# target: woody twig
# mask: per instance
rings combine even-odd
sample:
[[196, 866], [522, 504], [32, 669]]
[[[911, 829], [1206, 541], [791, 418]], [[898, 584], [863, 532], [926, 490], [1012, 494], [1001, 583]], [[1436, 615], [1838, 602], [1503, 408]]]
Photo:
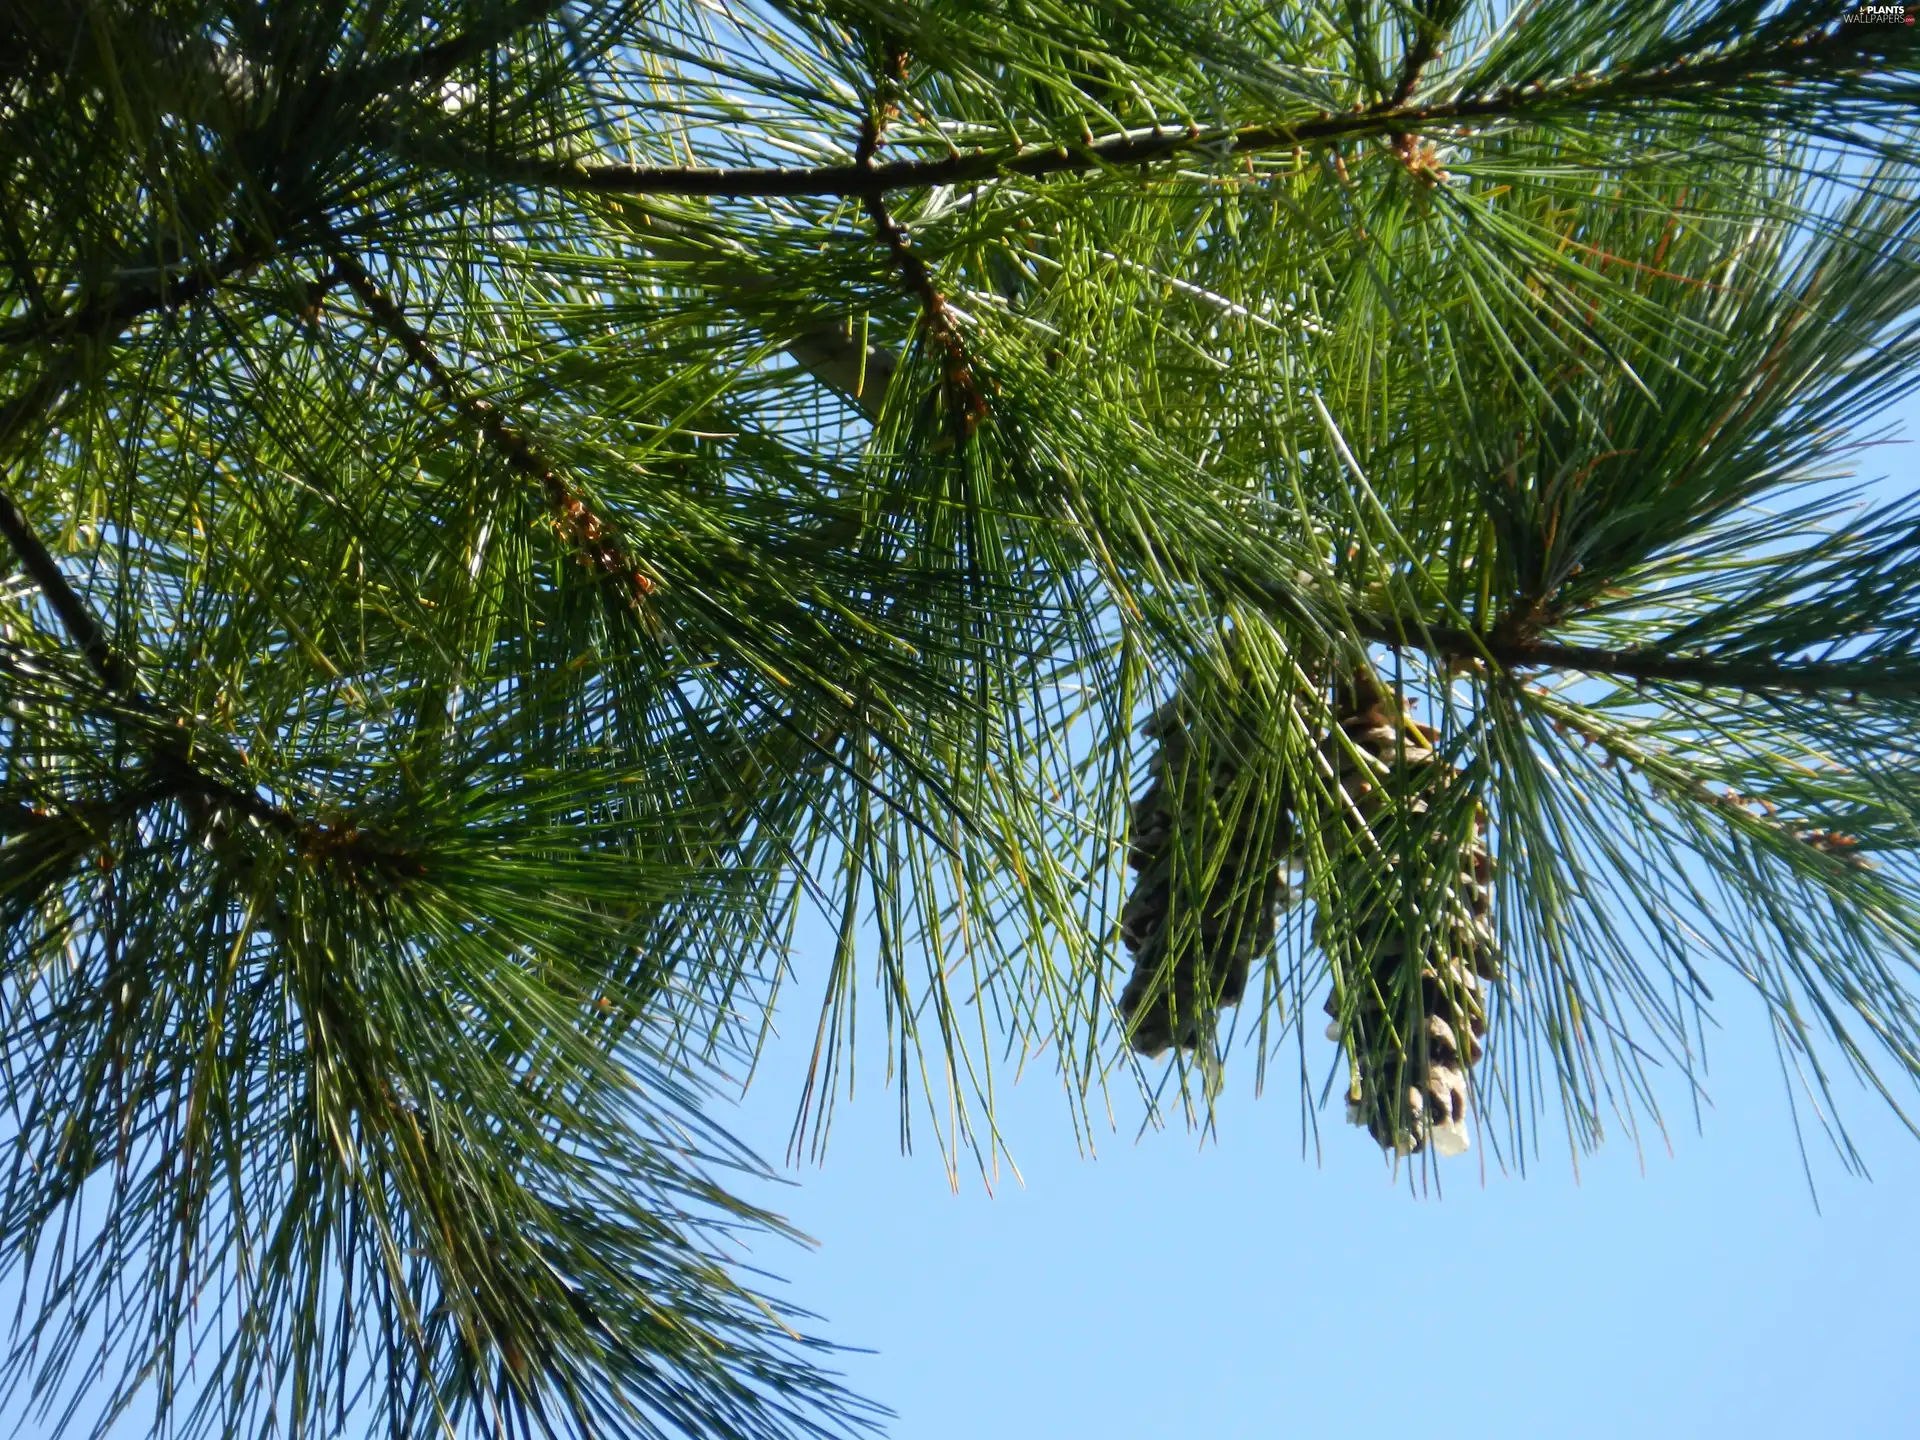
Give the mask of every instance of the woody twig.
[[[243, 815], [263, 829], [291, 841], [306, 859], [391, 883], [419, 877], [425, 869], [418, 858], [349, 821], [332, 824], [300, 815], [262, 796], [256, 788], [223, 779], [192, 757], [192, 741], [182, 720], [169, 724], [161, 709], [141, 687], [135, 662], [115, 646], [99, 616], [70, 582], [13, 497], [0, 488], [0, 532], [71, 641], [130, 723], [139, 727], [151, 767], [148, 780], [114, 804], [62, 806], [62, 812], [85, 833], [95, 834], [106, 824], [131, 819], [151, 805], [170, 799], [180, 799], [203, 825], [215, 826], [220, 813]], [[50, 822], [55, 815], [34, 804], [17, 807], [22, 825]]]
[[[910, 232], [892, 213], [881, 187], [866, 189], [860, 200], [907, 289], [919, 300], [926, 332], [946, 361], [945, 390], [961, 437], [970, 436], [989, 408], [977, 378], [952, 306], [936, 286], [931, 271], [913, 248]], [[877, 83], [874, 108], [863, 122], [855, 153], [855, 166], [872, 173], [886, 127], [899, 111], [899, 94], [906, 77], [908, 58], [904, 51], [889, 51], [886, 69]]]
[[656, 585], [619, 537], [614, 527], [565, 476], [493, 403], [476, 395], [464, 376], [442, 360], [423, 334], [334, 236], [328, 239], [334, 267], [374, 321], [424, 373], [452, 409], [475, 428], [513, 472], [538, 484], [546, 501], [554, 529], [575, 560], [618, 589], [633, 606], [642, 613]]

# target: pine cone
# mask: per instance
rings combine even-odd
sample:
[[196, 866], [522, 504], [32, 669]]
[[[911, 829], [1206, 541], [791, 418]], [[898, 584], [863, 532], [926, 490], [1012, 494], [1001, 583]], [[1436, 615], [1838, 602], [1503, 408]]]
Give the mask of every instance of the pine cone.
[[1135, 963], [1119, 1004], [1133, 1048], [1150, 1056], [1197, 1046], [1210, 1034], [1219, 1009], [1241, 1001], [1252, 961], [1273, 942], [1280, 908], [1286, 899], [1291, 827], [1278, 770], [1261, 741], [1260, 726], [1273, 709], [1238, 662], [1239, 646], [1230, 641], [1227, 658], [1234, 677], [1226, 682], [1210, 667], [1194, 667], [1184, 678], [1180, 692], [1146, 721], [1142, 733], [1159, 742], [1148, 788], [1133, 804], [1130, 864], [1139, 873], [1121, 919], [1121, 936]]
[[[1324, 838], [1331, 871], [1317, 884], [1315, 938], [1338, 963], [1328, 1036], [1348, 1046], [1355, 1069], [1347, 1115], [1389, 1149], [1454, 1154], [1467, 1149], [1468, 1069], [1479, 1060], [1486, 1023], [1482, 983], [1497, 978], [1491, 923], [1491, 868], [1482, 809], [1451, 825], [1444, 807], [1472, 802], [1433, 747], [1439, 732], [1422, 725], [1364, 670], [1353, 672], [1336, 693], [1336, 724], [1350, 745], [1328, 735], [1320, 748], [1337, 787]], [[1272, 944], [1296, 855], [1290, 798], [1268, 727], [1282, 706], [1246, 672], [1238, 633], [1227, 643], [1227, 665], [1190, 668], [1178, 693], [1147, 720], [1142, 732], [1158, 743], [1147, 788], [1133, 804], [1130, 864], [1138, 873], [1120, 928], [1135, 965], [1119, 1002], [1133, 1048], [1152, 1057], [1208, 1038], [1219, 1009], [1242, 999], [1252, 960]], [[1468, 839], [1438, 859], [1457, 874], [1438, 915], [1406, 915], [1407, 870], [1435, 864], [1436, 845], [1465, 826]], [[1435, 886], [1418, 883], [1412, 892], [1431, 896]]]
[[1316, 938], [1340, 966], [1326, 1010], [1335, 1017], [1328, 1034], [1348, 1045], [1356, 1070], [1347, 1108], [1350, 1121], [1365, 1125], [1383, 1147], [1414, 1154], [1430, 1144], [1442, 1156], [1467, 1149], [1468, 1068], [1478, 1061], [1486, 1025], [1482, 982], [1498, 978], [1491, 927], [1491, 864], [1485, 841], [1485, 813], [1475, 804], [1467, 843], [1439, 860], [1457, 873], [1439, 915], [1408, 915], [1404, 868], [1434, 863], [1436, 848], [1453, 827], [1428, 823], [1437, 807], [1466, 801], [1454, 783], [1458, 773], [1433, 752], [1439, 733], [1422, 724], [1363, 671], [1343, 687], [1338, 724], [1358, 756], [1330, 737], [1323, 750], [1339, 786], [1326, 847], [1333, 863], [1327, 894], [1317, 896]]

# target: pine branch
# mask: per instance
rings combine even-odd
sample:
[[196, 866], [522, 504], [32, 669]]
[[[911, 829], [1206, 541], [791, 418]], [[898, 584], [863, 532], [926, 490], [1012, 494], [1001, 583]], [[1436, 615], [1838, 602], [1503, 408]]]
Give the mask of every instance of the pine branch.
[[1682, 99], [1729, 83], [1792, 76], [1795, 71], [1844, 58], [1868, 44], [1867, 28], [1830, 22], [1805, 30], [1753, 53], [1743, 50], [1709, 59], [1685, 59], [1647, 70], [1607, 76], [1588, 73], [1425, 105], [1397, 104], [1263, 125], [1130, 130], [1085, 143], [1059, 142], [1000, 150], [960, 152], [934, 159], [805, 167], [702, 167], [554, 164], [473, 156], [473, 162], [521, 183], [583, 192], [695, 196], [718, 198], [867, 197], [899, 190], [978, 184], [992, 179], [1098, 173], [1198, 155], [1219, 160], [1277, 150], [1316, 148], [1372, 136], [1408, 133], [1471, 122], [1540, 120], [1573, 112], [1595, 113], [1648, 101]]
[[262, 244], [235, 247], [207, 269], [184, 272], [169, 282], [164, 266], [159, 279], [150, 284], [112, 285], [68, 311], [0, 326], [0, 345], [21, 345], [43, 343], [78, 335], [104, 334], [121, 335], [133, 322], [154, 311], [186, 305], [234, 276], [267, 261], [271, 252]]
[[[379, 851], [355, 828], [337, 829], [302, 818], [250, 791], [221, 780], [189, 760], [183, 736], [176, 738], [175, 727], [160, 727], [147, 745], [159, 782], [141, 791], [147, 804], [189, 791], [211, 806], [234, 810], [287, 837], [299, 840], [310, 855], [354, 853], [383, 867], [405, 860], [398, 852]], [[44, 599], [107, 689], [134, 711], [157, 722], [160, 716], [151, 698], [138, 686], [136, 668], [111, 645], [105, 626], [69, 582], [10, 494], [0, 487], [0, 529]]]
[[[67, 579], [9, 491], [0, 486], [0, 531], [60, 624], [107, 690], [136, 713], [157, 718], [156, 705], [139, 686], [137, 668], [112, 645], [105, 626]], [[187, 790], [211, 806], [240, 812], [278, 833], [301, 842], [310, 855], [365, 850], [364, 839], [352, 826], [337, 831], [265, 800], [255, 791], [229, 784], [191, 762], [178, 727], [164, 727], [148, 749], [162, 782], [141, 792], [153, 803]], [[80, 308], [56, 327], [70, 335], [122, 335], [138, 318], [164, 307], [183, 305], [210, 292], [225, 279], [260, 262], [261, 255], [237, 249], [210, 271], [186, 277], [177, 286], [117, 289]], [[70, 353], [0, 409], [0, 454], [34, 418], [50, 419], [55, 402], [67, 388], [76, 358]], [[385, 867], [399, 860], [408, 869], [414, 862], [376, 847], [364, 856]], [[337, 277], [328, 273], [308, 287], [314, 304]], [[31, 338], [52, 338], [46, 331]]]
[[[272, 831], [295, 841], [310, 858], [344, 860], [359, 867], [397, 874], [418, 873], [418, 861], [398, 849], [382, 845], [350, 823], [334, 826], [307, 819], [264, 799], [255, 790], [231, 784], [192, 761], [184, 724], [167, 724], [151, 697], [140, 687], [137, 667], [113, 645], [106, 627], [66, 577], [10, 492], [0, 485], [0, 532], [69, 638], [107, 689], [126, 709], [146, 719], [149, 729], [144, 745], [157, 780], [139, 792], [138, 808], [187, 792], [209, 807], [242, 813]], [[31, 413], [45, 414], [66, 385], [62, 371], [50, 370], [32, 387], [0, 410], [0, 436], [9, 439]]]
[[110, 690], [125, 693], [132, 690], [135, 679], [131, 668], [109, 643], [103, 626], [70, 584], [9, 493], [0, 487], [0, 531], [74, 643]]
[[629, 552], [614, 530], [565, 479], [559, 469], [488, 401], [475, 396], [466, 380], [440, 359], [424, 334], [409, 322], [397, 304], [380, 289], [365, 268], [330, 233], [328, 244], [333, 265], [376, 323], [426, 375], [450, 407], [477, 430], [513, 472], [538, 484], [546, 500], [557, 532], [578, 561], [618, 587], [635, 608], [643, 612], [655, 584]]
[[1543, 640], [1507, 640], [1461, 628], [1442, 626], [1390, 626], [1376, 619], [1366, 619], [1359, 626], [1362, 637], [1393, 649], [1417, 649], [1443, 659], [1466, 662], [1491, 661], [1505, 669], [1548, 668], [1606, 675], [1638, 681], [1762, 692], [1812, 693], [1843, 692], [1890, 698], [1920, 697], [1920, 672], [1891, 674], [1869, 661], [1800, 662], [1674, 654], [1652, 646], [1621, 649], [1575, 645]]
[[[553, 512], [556, 529], [581, 561], [617, 585], [642, 614], [654, 584], [629, 556], [609, 522], [603, 521], [563, 479], [558, 467], [514, 427], [494, 405], [473, 395], [467, 382], [437, 354], [425, 334], [413, 325], [334, 235], [328, 239], [334, 268], [383, 330], [428, 377], [448, 405], [474, 426], [514, 472], [539, 484]], [[756, 816], [755, 808], [748, 805], [722, 825], [719, 844], [737, 840]], [[812, 753], [829, 756], [845, 730], [840, 726], [819, 739], [796, 730]], [[782, 716], [783, 728], [794, 730], [794, 721]]]
[[1404, 57], [1396, 86], [1388, 102], [1389, 107], [1404, 106], [1417, 88], [1426, 69], [1440, 54], [1450, 26], [1462, 8], [1463, 0], [1439, 0], [1428, 13], [1427, 7], [1416, 7], [1415, 18], [1416, 33]]
[[[37, 344], [80, 334], [120, 335], [136, 320], [159, 309], [180, 307], [210, 292], [225, 281], [270, 261], [285, 242], [285, 235], [251, 234], [203, 270], [180, 270], [174, 279], [163, 265], [152, 283], [110, 285], [69, 311], [0, 324], [0, 345]], [[346, 106], [359, 105], [395, 91], [437, 84], [516, 32], [544, 20], [564, 7], [565, 0], [525, 0], [503, 7], [498, 14], [448, 39], [347, 70], [322, 76], [309, 99], [309, 109], [326, 102]], [[257, 91], [265, 88], [265, 72], [257, 63], [210, 39], [198, 61], [222, 84], [243, 83]], [[79, 37], [75, 34], [50, 47], [62, 58]]]
[[[0, 531], [71, 640], [109, 690], [134, 699], [144, 707], [137, 690], [137, 675], [132, 665], [113, 648], [98, 617], [68, 581], [10, 493], [0, 485]], [[56, 403], [69, 380], [62, 367], [45, 370], [35, 383], [0, 408], [0, 453], [9, 445], [16, 434], [35, 420], [50, 424]]]
[[[67, 990], [7, 1054], [31, 1085], [40, 1034], [60, 1041], [50, 1102], [18, 1151], [117, 1140], [92, 1064], [143, 1057], [161, 1161], [82, 1266], [68, 1320], [35, 1322], [63, 1356], [155, 1237], [234, 1162], [234, 1228], [180, 1254], [175, 1306], [226, 1293], [241, 1313], [212, 1388], [300, 1423], [352, 1390], [354, 1357], [386, 1344], [390, 1426], [532, 1422], [673, 1429], [768, 1440], [809, 1432], [807, 1379], [760, 1358], [774, 1331], [734, 1320], [721, 1264], [676, 1238], [684, 1152], [667, 1136], [648, 1187], [609, 1162], [665, 1093], [630, 1057], [751, 1043], [783, 961], [782, 907], [814, 886], [844, 918], [829, 1003], [852, 1007], [855, 939], [878, 933], [889, 1044], [924, 1045], [992, 1108], [946, 977], [975, 968], [982, 1025], [1063, 1058], [1078, 1097], [1100, 1080], [1111, 869], [1142, 679], [1220, 619], [1271, 648], [1220, 696], [1261, 701], [1194, 720], [1274, 821], [1293, 825], [1322, 925], [1274, 964], [1257, 1023], [1295, 1025], [1314, 943], [1342, 980], [1336, 1019], [1374, 1097], [1473, 1063], [1475, 1006], [1439, 1009], [1393, 976], [1459, 993], [1430, 937], [1485, 920], [1518, 955], [1482, 1099], [1512, 1095], [1524, 1147], [1533, 1074], [1556, 1082], [1582, 1141], [1641, 1041], [1691, 1056], [1595, 876], [1611, 862], [1678, 969], [1685, 941], [1771, 920], [1795, 969], [1779, 994], [1847, 1002], [1916, 1074], [1907, 700], [1848, 709], [1843, 692], [1909, 696], [1908, 534], [1891, 523], [1821, 565], [1788, 557], [1746, 503], [1814, 472], [1908, 350], [1911, 136], [1890, 117], [1915, 84], [1906, 34], [1825, 26], [1736, 0], [1668, 12], [1647, 0], [1487, 15], [1451, 0], [1326, 1], [1292, 30], [1237, 10], [1030, 21], [1026, 7], [893, 4], [881, 32], [915, 37], [938, 114], [909, 136], [896, 54], [861, 112], [850, 32], [818, 6], [646, 9], [467, 0], [408, 10], [406, 31], [238, 7], [212, 28], [86, 6], [101, 57], [6, 118], [21, 174], [0, 222], [9, 256], [68, 255], [9, 284], [0, 334], [22, 401], [0, 406], [0, 460], [48, 434], [0, 521], [24, 568], [11, 611], [43, 630], [0, 656], [21, 745], [0, 800], [17, 946], [95, 948], [44, 977]], [[1273, 852], [1248, 811], [1206, 813], [1221, 773], [1193, 764], [1193, 878], [1266, 955]], [[852, 284], [954, 421], [994, 414], [961, 476], [915, 416], [866, 440], [776, 353], [878, 419], [900, 361], [842, 322]], [[1535, 684], [1551, 671], [1616, 678], [1594, 723], [1672, 774], [1607, 790], [1559, 758]], [[1475, 679], [1442, 741], [1398, 702], [1329, 674], [1384, 643]], [[350, 872], [420, 863], [315, 806], [355, 794], [386, 798], [431, 867], [390, 905]], [[259, 1285], [221, 1289], [232, 1245], [318, 1194], [368, 1208], [264, 1253]], [[1845, 148], [1887, 158], [1884, 208], [1830, 224], [1820, 165]], [[126, 548], [99, 579], [40, 541], [71, 497]], [[171, 1356], [208, 1353], [160, 1304], [127, 1373], [172, 1405]], [[4, 1230], [31, 1238], [92, 1160], [24, 1177]], [[657, 587], [681, 628], [665, 660], [604, 633]], [[1253, 965], [1187, 905], [1231, 983], [1174, 992], [1173, 1018], [1235, 997]], [[845, 195], [847, 204], [652, 206], [620, 182], [638, 175], [672, 194]], [[571, 166], [633, 122], [687, 169]], [[1668, 923], [1697, 872], [1738, 889], [1736, 922]], [[1348, 151], [1341, 187], [1269, 155], [1240, 178], [1226, 160], [1294, 146]], [[1782, 307], [1800, 253], [1825, 274], [1819, 313], [1794, 326]], [[1539, 446], [1507, 501], [1484, 486], [1516, 433]], [[1473, 203], [1450, 202], [1438, 152], [1458, 135]], [[1784, 872], [1833, 904], [1765, 913]], [[853, 1041], [837, 1007], [816, 1056], [829, 1073]], [[1416, 1053], [1423, 1020], [1453, 1028], [1454, 1058]], [[1306, 432], [1311, 394], [1354, 483]], [[1515, 866], [1485, 914], [1492, 836]], [[331, 337], [311, 321], [328, 284], [346, 284]], [[286, 1102], [219, 1111], [262, 1076]], [[313, 1320], [300, 1295], [337, 1295], [353, 1321]], [[428, 447], [451, 432], [479, 445], [481, 469]], [[550, 584], [570, 552], [596, 573], [591, 588]], [[106, 61], [127, 56], [128, 102], [115, 111]], [[1010, 179], [920, 203], [916, 186]], [[261, 1429], [201, 1409], [188, 1431]], [[814, 168], [698, 169], [734, 157]], [[1616, 399], [1637, 383], [1661, 424]]]
[[[946, 381], [959, 428], [969, 435], [988, 411], [951, 305], [937, 287], [928, 266], [913, 249], [910, 232], [892, 213], [882, 190], [863, 192], [861, 201], [878, 237], [907, 287], [920, 304], [926, 330], [947, 358]], [[871, 172], [888, 123], [897, 112], [897, 91], [905, 80], [907, 57], [898, 51], [888, 54], [888, 71], [878, 81], [875, 109], [863, 123], [855, 157], [855, 165]]]
[[1778, 817], [1770, 801], [1729, 788], [1717, 793], [1701, 778], [1667, 756], [1654, 753], [1632, 744], [1617, 731], [1595, 727], [1576, 708], [1555, 702], [1552, 696], [1536, 689], [1530, 698], [1556, 727], [1644, 775], [1657, 789], [1676, 797], [1684, 797], [1709, 808], [1737, 829], [1764, 834], [1781, 847], [1801, 847], [1854, 869], [1872, 869], [1871, 863], [1857, 853], [1858, 838], [1829, 828], [1794, 825]]

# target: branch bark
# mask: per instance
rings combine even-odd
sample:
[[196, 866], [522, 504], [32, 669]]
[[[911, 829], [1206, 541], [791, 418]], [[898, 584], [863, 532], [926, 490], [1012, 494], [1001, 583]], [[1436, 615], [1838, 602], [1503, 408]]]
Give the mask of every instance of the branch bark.
[[[963, 435], [970, 435], [988, 409], [950, 303], [937, 287], [931, 271], [912, 246], [911, 232], [892, 213], [883, 191], [864, 191], [860, 202], [893, 265], [920, 306], [925, 331], [946, 357], [946, 391], [955, 425]], [[855, 165], [871, 172], [888, 123], [898, 112], [897, 94], [905, 81], [908, 61], [904, 51], [889, 54], [888, 67], [876, 86], [875, 111], [864, 120], [855, 155]]]
[[1404, 105], [1416, 90], [1426, 69], [1441, 53], [1449, 30], [1462, 7], [1460, 0], [1441, 0], [1435, 5], [1414, 7], [1414, 34], [1403, 59], [1395, 89], [1388, 104], [1394, 106]]
[[1317, 147], [1377, 135], [1410, 134], [1463, 123], [1544, 118], [1575, 111], [1590, 113], [1650, 99], [1671, 98], [1734, 81], [1783, 77], [1869, 46], [1868, 27], [1824, 23], [1760, 48], [1615, 75], [1585, 74], [1424, 105], [1391, 104], [1349, 112], [1325, 112], [1290, 122], [1222, 128], [1128, 130], [1086, 143], [1058, 143], [882, 163], [800, 167], [688, 167], [555, 164], [474, 156], [475, 162], [519, 183], [586, 192], [696, 196], [719, 198], [864, 197], [904, 189], [973, 184], [999, 178], [1034, 178], [1133, 167], [1194, 154], [1220, 159], [1281, 149]]
[[475, 427], [514, 472], [538, 484], [549, 506], [556, 531], [577, 559], [620, 588], [635, 608], [644, 612], [646, 600], [655, 587], [652, 579], [633, 558], [611, 524], [598, 515], [555, 465], [489, 402], [474, 395], [464, 379], [442, 361], [424, 334], [407, 319], [397, 304], [381, 290], [361, 263], [331, 234], [327, 242], [333, 266], [376, 323], [424, 373], [454, 411]]
[[1474, 662], [1490, 661], [1504, 669], [1542, 668], [1579, 671], [1651, 683], [1806, 694], [1840, 691], [1889, 698], [1920, 697], [1920, 672], [1908, 675], [1893, 674], [1856, 662], [1785, 662], [1761, 658], [1676, 654], [1645, 647], [1621, 649], [1575, 645], [1536, 639], [1510, 641], [1451, 626], [1391, 625], [1376, 619], [1364, 621], [1360, 628], [1364, 639], [1395, 649], [1415, 649], [1440, 658]]

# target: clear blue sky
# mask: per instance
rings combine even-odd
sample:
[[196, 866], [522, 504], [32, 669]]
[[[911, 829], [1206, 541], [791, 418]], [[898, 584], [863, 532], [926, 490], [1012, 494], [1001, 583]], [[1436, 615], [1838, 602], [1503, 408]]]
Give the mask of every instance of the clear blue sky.
[[[1845, 1116], [1874, 1178], [1847, 1176], [1814, 1125], [1807, 1144], [1819, 1205], [1808, 1188], [1764, 1017], [1733, 975], [1712, 976], [1722, 1030], [1708, 1033], [1711, 1106], [1696, 1133], [1678, 1081], [1666, 1090], [1673, 1154], [1654, 1135], [1642, 1158], [1622, 1135], [1574, 1172], [1564, 1150], [1518, 1176], [1480, 1171], [1481, 1149], [1446, 1165], [1444, 1199], [1415, 1199], [1336, 1109], [1322, 1118], [1323, 1163], [1302, 1158], [1297, 1090], [1285, 1074], [1255, 1100], [1246, 1062], [1230, 1068], [1215, 1142], [1173, 1127], [1135, 1142], [1135, 1115], [1080, 1157], [1060, 1084], [1042, 1067], [1000, 1095], [1001, 1121], [1026, 1185], [1004, 1176], [990, 1199], [973, 1171], [952, 1194], [935, 1150], [899, 1156], [897, 1097], [878, 1080], [837, 1109], [826, 1166], [789, 1171], [799, 1188], [770, 1188], [763, 1199], [821, 1242], [818, 1251], [755, 1256], [792, 1282], [788, 1294], [822, 1316], [827, 1337], [878, 1352], [844, 1357], [853, 1387], [895, 1408], [901, 1440], [1039, 1440], [1043, 1437], [1416, 1437], [1433, 1440], [1920, 1437], [1920, 1145], [1875, 1096], [1849, 1089]], [[769, 1159], [782, 1156], [814, 1029], [806, 983], [790, 987], [783, 1030], [732, 1126]], [[1920, 486], [1915, 446], [1898, 444], [1861, 458], [1888, 496]], [[819, 934], [796, 957], [803, 981], [823, 975], [831, 941]], [[1904, 433], [1920, 434], [1920, 405], [1906, 405]]]
[[[1847, 1112], [1875, 1178], [1855, 1180], [1811, 1146], [1820, 1211], [1808, 1193], [1762, 1016], [1746, 1003], [1724, 1006], [1727, 1025], [1711, 1053], [1714, 1108], [1640, 1163], [1624, 1136], [1580, 1169], [1550, 1155], [1524, 1178], [1478, 1171], [1479, 1150], [1447, 1165], [1444, 1199], [1410, 1199], [1362, 1132], [1323, 1122], [1324, 1163], [1301, 1159], [1297, 1098], [1289, 1080], [1254, 1100], [1245, 1074], [1230, 1075], [1216, 1143], [1179, 1131], [1101, 1136], [1097, 1160], [1078, 1157], [1059, 1085], [1039, 1072], [1002, 1095], [1002, 1117], [1026, 1186], [1004, 1179], [990, 1199], [972, 1173], [953, 1195], [934, 1152], [898, 1155], [895, 1097], [876, 1086], [838, 1110], [827, 1163], [767, 1199], [822, 1243], [814, 1253], [760, 1254], [837, 1341], [878, 1351], [844, 1358], [854, 1387], [900, 1412], [892, 1433], [907, 1440], [1051, 1437], [1420, 1437], [1425, 1440], [1531, 1440], [1535, 1437], [1908, 1437], [1919, 1435], [1920, 1143], [1865, 1094]], [[771, 1157], [782, 1153], [812, 1026], [795, 1023], [739, 1111], [737, 1131]]]

